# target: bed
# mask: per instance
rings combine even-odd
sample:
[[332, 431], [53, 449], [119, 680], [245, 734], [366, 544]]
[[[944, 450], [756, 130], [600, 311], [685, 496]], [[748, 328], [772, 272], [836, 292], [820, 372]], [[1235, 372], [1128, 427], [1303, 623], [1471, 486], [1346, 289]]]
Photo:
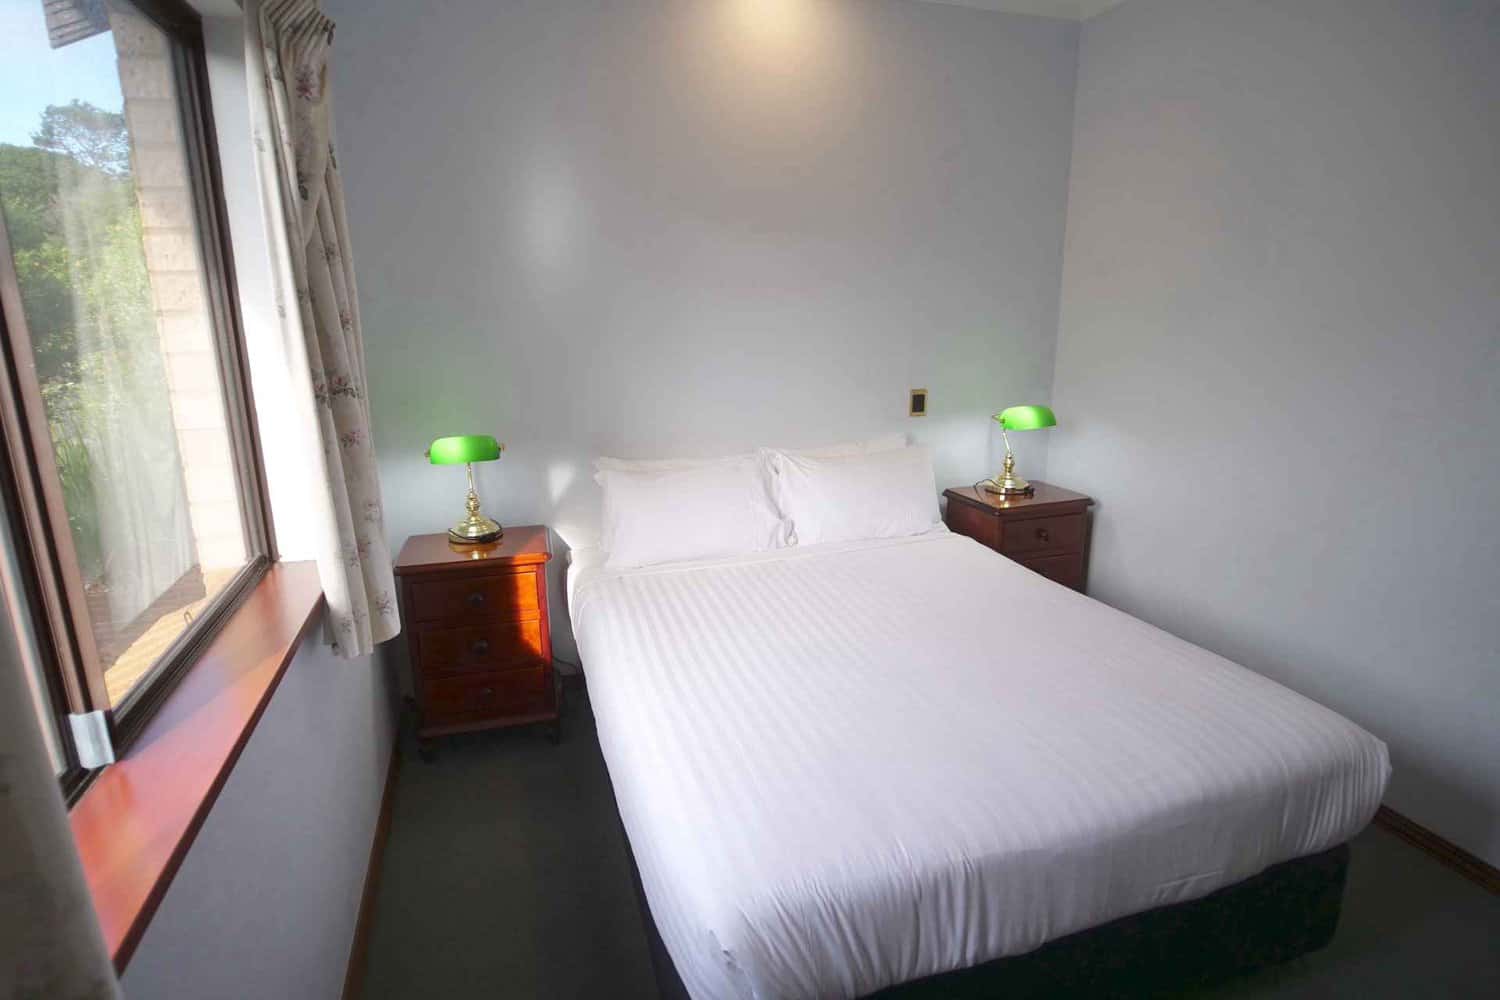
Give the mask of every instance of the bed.
[[645, 900], [668, 967], [657, 972], [693, 998], [858, 997], [903, 984], [948, 983], [937, 995], [959, 995], [954, 971], [1042, 955], [1143, 919], [1194, 913], [1226, 898], [1270, 900], [1263, 923], [1286, 924], [1274, 907], [1294, 900], [1315, 870], [1321, 922], [1290, 945], [1295, 950], [1331, 933], [1347, 840], [1373, 817], [1390, 774], [1385, 745], [1344, 718], [1284, 687], [1034, 573], [942, 527], [917, 536], [816, 545], [628, 570], [610, 570], [590, 551], [575, 551], [568, 575], [569, 606], [604, 755]]

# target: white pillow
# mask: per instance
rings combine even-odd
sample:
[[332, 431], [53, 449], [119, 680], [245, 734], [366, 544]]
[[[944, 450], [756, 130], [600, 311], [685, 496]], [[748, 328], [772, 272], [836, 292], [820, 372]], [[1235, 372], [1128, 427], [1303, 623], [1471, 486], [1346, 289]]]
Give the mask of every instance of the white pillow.
[[764, 463], [759, 457], [749, 456], [736, 460], [724, 460], [694, 467], [656, 471], [632, 471], [604, 468], [595, 476], [604, 489], [604, 537], [607, 547], [606, 569], [615, 570], [670, 562], [747, 554], [786, 546], [791, 526], [778, 515], [770, 495]]
[[804, 545], [861, 539], [899, 537], [922, 533], [936, 527], [940, 518], [930, 450], [921, 446], [822, 459], [777, 451], [771, 459], [776, 472], [776, 496], [782, 515], [792, 522], [797, 544]]
[[824, 458], [838, 457], [901, 449], [907, 446], [907, 438], [905, 432], [894, 432], [858, 441], [848, 442], [808, 449], [764, 449], [769, 452], [775, 452], [795, 457]]
[[596, 472], [595, 481], [600, 481], [597, 474], [606, 471], [645, 472], [662, 472], [686, 470], [725, 463], [739, 462], [755, 457], [754, 453], [744, 453], [735, 455], [700, 458], [637, 459], [623, 459], [608, 457], [598, 457], [593, 460]]

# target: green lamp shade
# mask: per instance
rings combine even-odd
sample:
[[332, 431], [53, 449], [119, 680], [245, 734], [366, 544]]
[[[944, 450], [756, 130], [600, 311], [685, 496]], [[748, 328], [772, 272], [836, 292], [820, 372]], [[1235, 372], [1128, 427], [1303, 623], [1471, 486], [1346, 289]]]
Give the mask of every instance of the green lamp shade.
[[1054, 426], [1057, 422], [1053, 412], [1049, 407], [1038, 405], [1018, 405], [1006, 408], [993, 417], [1007, 430], [1031, 430]]
[[484, 435], [461, 435], [440, 438], [432, 442], [428, 450], [428, 456], [431, 464], [438, 465], [461, 464], [497, 460], [500, 455], [500, 446], [494, 436]]

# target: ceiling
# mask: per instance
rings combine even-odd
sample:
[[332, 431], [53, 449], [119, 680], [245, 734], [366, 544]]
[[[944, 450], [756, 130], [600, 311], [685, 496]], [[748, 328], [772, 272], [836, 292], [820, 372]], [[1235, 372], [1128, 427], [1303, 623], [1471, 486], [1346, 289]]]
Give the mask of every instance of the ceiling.
[[[1029, 14], [1080, 21], [1085, 20], [1118, 5], [1124, 0], [923, 0], [930, 2], [1007, 12]], [[242, 0], [189, 0], [204, 16], [239, 16]]]
[[[1029, 14], [1080, 21], [1085, 20], [1118, 5], [1124, 0], [923, 0], [930, 2], [1007, 12]], [[204, 16], [239, 16], [242, 0], [189, 0]]]
[[925, 2], [942, 3], [990, 10], [1037, 15], [1071, 20], [1084, 21], [1117, 5], [1124, 0], [925, 0]]

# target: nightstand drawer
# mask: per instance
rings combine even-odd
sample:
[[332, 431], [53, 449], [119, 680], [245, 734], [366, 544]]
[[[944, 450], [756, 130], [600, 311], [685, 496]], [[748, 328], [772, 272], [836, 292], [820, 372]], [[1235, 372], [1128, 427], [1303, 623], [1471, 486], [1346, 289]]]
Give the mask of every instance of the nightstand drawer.
[[1082, 591], [1087, 573], [1090, 521], [1088, 510], [1093, 502], [1089, 497], [1045, 483], [1033, 481], [1033, 495], [997, 497], [974, 487], [957, 487], [946, 490], [945, 522], [952, 531], [967, 536], [1057, 582]]
[[438, 679], [424, 682], [423, 722], [426, 727], [439, 726], [501, 716], [525, 715], [550, 711], [555, 706], [550, 682], [551, 670], [542, 668], [466, 677]]
[[1033, 518], [1004, 523], [999, 551], [1004, 555], [1016, 557], [1078, 551], [1082, 549], [1086, 531], [1085, 516], [1080, 514], [1053, 517]]
[[422, 628], [417, 635], [417, 648], [424, 674], [443, 675], [510, 670], [544, 663], [542, 627], [539, 619], [519, 622], [443, 628]]
[[417, 732], [422, 759], [432, 759], [434, 738], [469, 731], [548, 722], [554, 743], [561, 735], [561, 697], [551, 659], [546, 568], [551, 557], [549, 529], [542, 525], [508, 526], [503, 537], [493, 544], [466, 546], [454, 545], [447, 534], [414, 535], [407, 540], [393, 566], [401, 584], [401, 597], [412, 682], [420, 710]]
[[456, 623], [468, 621], [501, 622], [522, 620], [539, 617], [537, 576], [533, 571], [509, 574], [471, 577], [463, 579], [420, 581], [410, 584], [411, 617], [415, 622], [448, 621]]
[[1083, 591], [1085, 579], [1085, 562], [1082, 552], [1055, 556], [1031, 557], [1015, 560], [1020, 564], [1058, 583], [1076, 590]]

